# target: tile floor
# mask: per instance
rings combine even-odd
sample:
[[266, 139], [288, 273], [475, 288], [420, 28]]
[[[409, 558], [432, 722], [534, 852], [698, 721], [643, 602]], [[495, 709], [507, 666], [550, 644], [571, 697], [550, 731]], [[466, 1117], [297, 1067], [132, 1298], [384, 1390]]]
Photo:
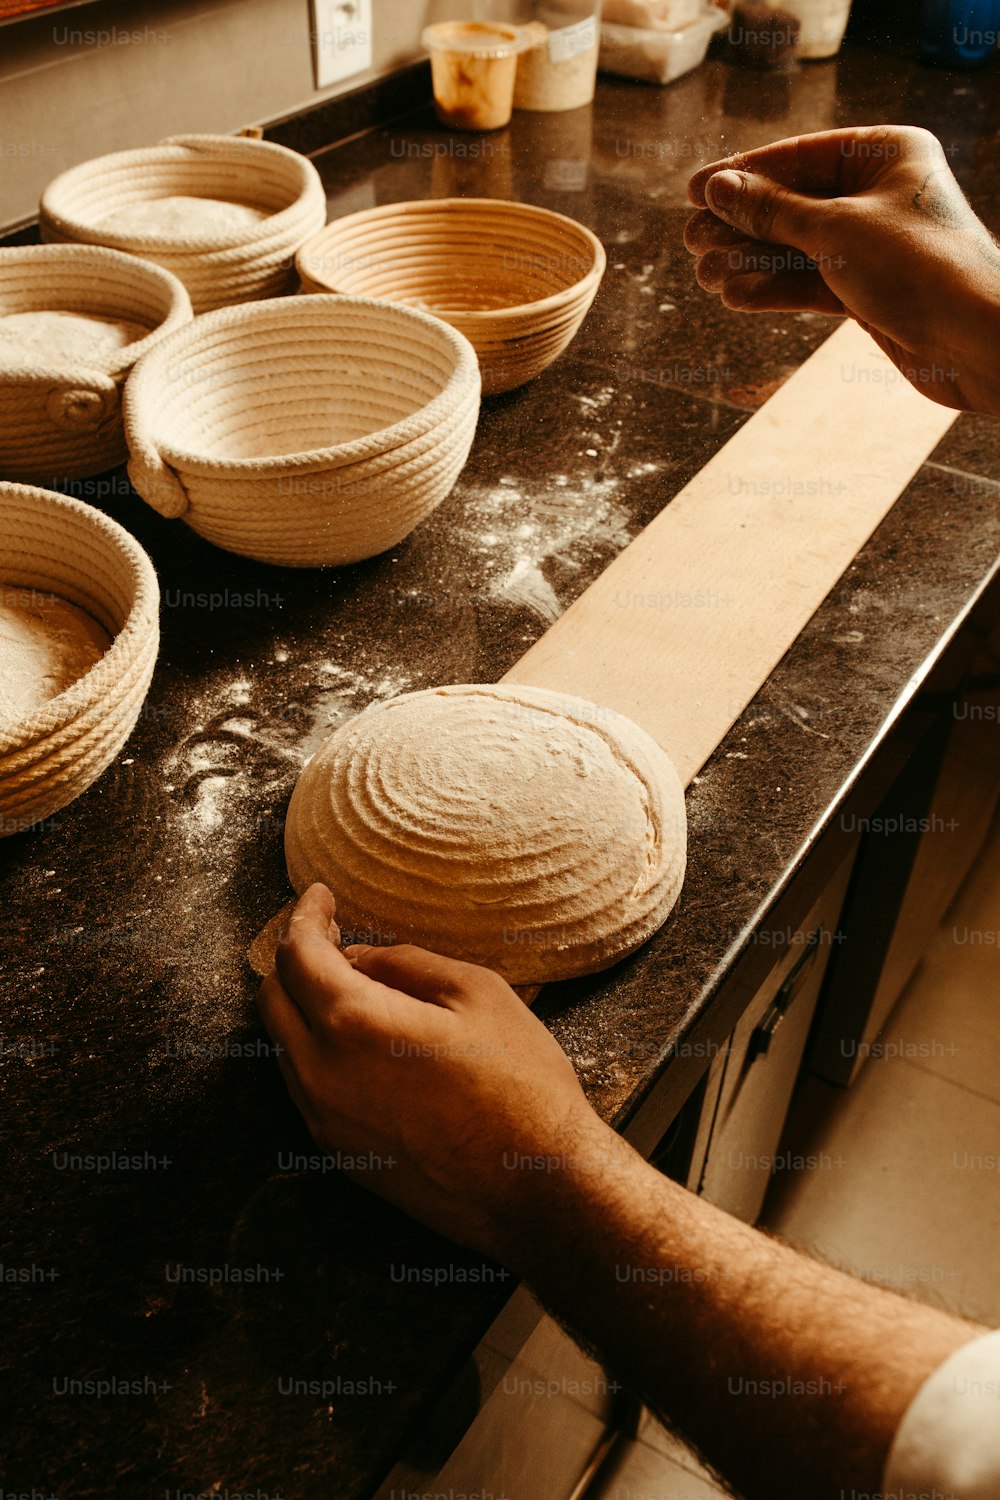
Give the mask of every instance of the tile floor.
[[[1000, 1228], [1000, 936], [1000, 821], [881, 1035], [882, 1054], [870, 1057], [852, 1089], [844, 1092], [811, 1077], [801, 1089], [788, 1125], [794, 1151], [821, 1153], [841, 1165], [774, 1183], [761, 1222], [793, 1243], [814, 1248], [838, 1265], [991, 1325], [1000, 1325], [1000, 1288], [996, 1252]], [[687, 1451], [650, 1419], [592, 1500], [710, 1500], [723, 1494]]]

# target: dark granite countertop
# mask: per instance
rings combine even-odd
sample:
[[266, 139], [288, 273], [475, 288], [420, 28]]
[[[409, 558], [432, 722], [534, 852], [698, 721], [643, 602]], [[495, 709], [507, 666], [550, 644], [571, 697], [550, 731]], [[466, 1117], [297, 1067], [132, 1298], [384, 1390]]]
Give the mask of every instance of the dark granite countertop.
[[[740, 72], [717, 60], [665, 90], [602, 80], [593, 110], [516, 119], [509, 130], [488, 138], [447, 136], [424, 110], [319, 156], [334, 213], [396, 199], [457, 193], [523, 197], [589, 223], [609, 248], [609, 272], [572, 351], [533, 385], [486, 403], [470, 463], [450, 499], [399, 548], [352, 569], [308, 574], [262, 567], [218, 551], [144, 507], [120, 474], [68, 486], [131, 528], [153, 555], [163, 590], [161, 659], [142, 720], [121, 757], [90, 792], [39, 831], [0, 844], [6, 957], [0, 1059], [8, 1115], [3, 1258], [4, 1487], [62, 1497], [256, 1491], [290, 1500], [345, 1500], [370, 1494], [510, 1294], [510, 1281], [415, 1226], [319, 1163], [279, 1079], [256, 1019], [245, 945], [288, 895], [280, 843], [285, 806], [302, 761], [335, 726], [376, 698], [441, 682], [497, 679], [829, 332], [830, 321], [812, 316], [740, 318], [698, 290], [680, 241], [688, 173], [702, 161], [788, 133], [891, 118], [936, 129], [966, 190], [994, 229], [1000, 228], [997, 74], [934, 74], [898, 55], [850, 45], [839, 60], [772, 77]], [[670, 1048], [708, 1018], [723, 975], [876, 751], [909, 684], [926, 670], [993, 573], [1000, 544], [1000, 431], [987, 419], [960, 419], [689, 790], [690, 866], [683, 899], [666, 929], [634, 960], [596, 981], [544, 991], [539, 1006], [605, 1116], [625, 1121], [662, 1072]], [[465, 1268], [445, 1286], [400, 1284], [402, 1266]], [[99, 1395], [86, 1381], [136, 1384]]]

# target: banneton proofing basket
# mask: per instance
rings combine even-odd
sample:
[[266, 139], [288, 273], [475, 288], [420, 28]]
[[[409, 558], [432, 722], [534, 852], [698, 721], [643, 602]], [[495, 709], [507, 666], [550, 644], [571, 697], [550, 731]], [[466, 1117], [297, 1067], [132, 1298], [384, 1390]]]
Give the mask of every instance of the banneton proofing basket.
[[338, 218], [302, 247], [295, 258], [303, 288], [307, 292], [330, 291], [381, 298], [430, 311], [464, 333], [475, 347], [481, 366], [485, 395], [514, 389], [535, 377], [563, 352], [577, 332], [594, 299], [607, 263], [603, 245], [589, 229], [562, 215], [530, 205], [494, 199], [451, 198], [388, 205]]
[[[123, 151], [89, 161], [60, 174], [45, 190], [39, 207], [43, 241], [103, 244], [154, 261], [174, 273], [187, 287], [196, 314], [248, 300], [279, 295], [294, 288], [294, 252], [326, 222], [326, 196], [314, 165], [297, 152], [262, 140], [216, 135], [175, 136], [151, 148]], [[268, 216], [257, 223], [231, 232], [184, 237], [120, 231], [99, 222], [124, 206], [174, 196], [201, 197], [241, 203], [265, 211]]]
[[261, 561], [299, 567], [348, 564], [374, 555], [399, 542], [447, 496], [466, 461], [477, 422], [481, 384], [475, 353], [465, 338], [439, 319], [379, 301], [328, 296], [277, 299], [208, 314], [161, 343], [136, 368], [127, 384], [124, 411], [132, 484], [165, 517], [181, 517], [210, 543]]
[[15, 833], [58, 811], [87, 789], [116, 757], [135, 725], [154, 671], [159, 639], [157, 578], [147, 554], [130, 534], [91, 505], [37, 488], [0, 482], [0, 585], [59, 596], [86, 611], [106, 629], [113, 642], [103, 657], [72, 686], [27, 717], [12, 724], [0, 722], [0, 836]]
[[122, 253], [96, 246], [50, 246], [0, 248], [0, 316], [33, 312], [64, 311], [135, 322], [149, 327], [149, 335], [116, 351], [98, 352], [85, 364], [52, 361], [51, 365], [15, 362], [0, 351], [0, 477], [21, 480], [73, 479], [99, 473], [124, 461], [127, 451], [121, 417], [121, 388], [135, 360], [167, 333], [191, 320], [191, 305], [182, 283], [161, 268]]

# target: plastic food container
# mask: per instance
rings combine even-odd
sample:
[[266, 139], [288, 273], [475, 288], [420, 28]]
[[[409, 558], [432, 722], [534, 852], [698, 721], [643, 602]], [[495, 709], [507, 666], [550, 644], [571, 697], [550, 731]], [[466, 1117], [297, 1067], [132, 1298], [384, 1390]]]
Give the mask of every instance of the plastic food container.
[[437, 112], [442, 123], [453, 128], [469, 130], [496, 130], [508, 124], [512, 114], [518, 57], [524, 45], [523, 33], [517, 26], [454, 20], [425, 28], [422, 39], [431, 56], [433, 90]]
[[580, 108], [592, 102], [595, 88], [600, 37], [597, 11], [590, 0], [553, 0], [536, 8], [536, 18], [522, 28], [523, 50], [518, 59], [513, 107], [519, 110], [553, 112]]
[[705, 4], [698, 19], [685, 27], [672, 31], [615, 25], [602, 23], [599, 67], [605, 72], [659, 84], [667, 84], [699, 66], [704, 60], [712, 35], [728, 25], [728, 15], [713, 4]]
[[697, 20], [701, 14], [703, 0], [604, 0], [601, 12], [602, 19], [611, 24], [658, 30], [676, 30]]
[[797, 57], [805, 59], [821, 59], [833, 56], [838, 52], [847, 26], [851, 8], [851, 0], [782, 0], [784, 8], [801, 21], [797, 45]]
[[923, 0], [920, 18], [920, 58], [923, 63], [948, 68], [973, 68], [984, 65], [996, 51], [1000, 32], [1000, 0]]

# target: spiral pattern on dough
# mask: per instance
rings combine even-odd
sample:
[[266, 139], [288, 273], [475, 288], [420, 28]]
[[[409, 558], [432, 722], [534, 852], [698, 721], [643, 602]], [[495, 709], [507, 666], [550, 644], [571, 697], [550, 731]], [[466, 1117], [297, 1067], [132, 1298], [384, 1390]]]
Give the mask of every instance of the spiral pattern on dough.
[[653, 739], [626, 717], [570, 695], [518, 686], [459, 685], [412, 693], [370, 707], [330, 736], [301, 774], [291, 800], [284, 834], [290, 880], [299, 893], [318, 879], [333, 889], [340, 926], [351, 941], [414, 942], [434, 951], [494, 968], [513, 984], [533, 984], [599, 972], [635, 950], [660, 927], [678, 898], [686, 865], [686, 825], [683, 790], [671, 761]]

